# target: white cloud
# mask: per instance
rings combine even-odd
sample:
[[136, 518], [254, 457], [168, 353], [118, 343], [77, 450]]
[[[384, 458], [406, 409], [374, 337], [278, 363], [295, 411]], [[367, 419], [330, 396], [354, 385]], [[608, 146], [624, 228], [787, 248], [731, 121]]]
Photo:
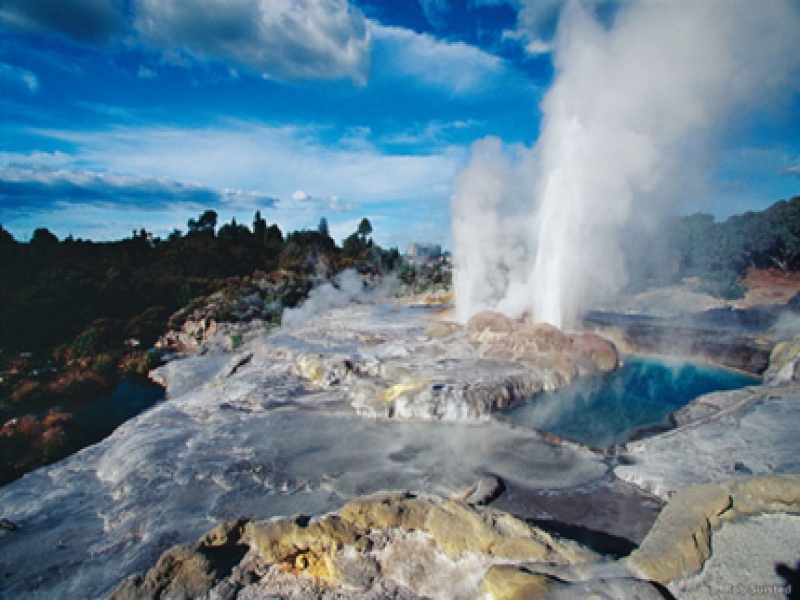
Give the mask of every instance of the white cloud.
[[[387, 202], [410, 198], [448, 198], [451, 178], [464, 161], [465, 150], [456, 146], [445, 147], [433, 154], [385, 154], [370, 144], [331, 146], [322, 141], [320, 131], [310, 127], [272, 127], [250, 122], [229, 122], [214, 127], [187, 129], [163, 127], [121, 127], [100, 132], [88, 131], [39, 131], [54, 144], [64, 143], [77, 148], [72, 155], [75, 165], [98, 171], [139, 174], [195, 182], [215, 189], [236, 188], [259, 190], [270, 195], [288, 199], [298, 192], [317, 198], [344, 197], [348, 203]], [[9, 155], [5, 155], [7, 162], [20, 161]]]
[[781, 175], [786, 176], [792, 177], [796, 177], [800, 178], [800, 163], [796, 164], [785, 166], [781, 171]]
[[363, 15], [345, 0], [137, 0], [135, 26], [144, 40], [151, 45], [178, 56], [190, 56], [197, 59], [222, 61], [255, 71], [266, 77], [282, 80], [350, 78], [359, 83], [365, 83], [369, 69], [370, 37]]
[[40, 86], [38, 78], [32, 71], [9, 64], [4, 62], [0, 62], [0, 81], [4, 81], [6, 85], [13, 85], [22, 87], [31, 93], [35, 93], [39, 90]]
[[290, 195], [290, 197], [293, 201], [300, 202], [304, 201], [309, 199], [309, 195], [305, 192], [301, 190], [297, 190]]
[[409, 77], [428, 85], [443, 88], [454, 93], [474, 92], [483, 88], [489, 79], [505, 73], [503, 61], [498, 57], [485, 52], [478, 48], [461, 42], [448, 42], [439, 40], [427, 34], [420, 34], [408, 29], [386, 26], [370, 21], [370, 27], [375, 40], [375, 61], [380, 61], [384, 69], [393, 76]]
[[100, 44], [107, 42], [123, 28], [123, 0], [4, 0], [0, 6], [0, 26], [26, 30], [52, 30], [81, 43]]
[[221, 203], [243, 206], [274, 204], [275, 200], [257, 192], [229, 189], [218, 190], [195, 183], [186, 183], [163, 177], [118, 174], [71, 168], [52, 168], [40, 165], [16, 165], [0, 166], [0, 199], [10, 212], [51, 210], [53, 206], [80, 205], [125, 206], [137, 209], [148, 210], [168, 204], [182, 203], [197, 206], [215, 206]]
[[[133, 183], [140, 179], [173, 182], [187, 196], [192, 190], [213, 192], [206, 197], [195, 196], [191, 204], [175, 201], [175, 194], [149, 194], [153, 206], [144, 223], [138, 211], [126, 217], [119, 209], [116, 214], [133, 227], [145, 226], [160, 235], [176, 226], [182, 228], [199, 207], [216, 207], [223, 221], [235, 215], [238, 222], [247, 222], [258, 209], [271, 222], [277, 222], [284, 232], [316, 226], [322, 216], [328, 217], [332, 232], [343, 221], [350, 221], [354, 211], [386, 218], [385, 224], [375, 235], [379, 244], [408, 244], [407, 237], [417, 222], [437, 220], [442, 235], [448, 235], [447, 208], [452, 177], [465, 163], [465, 149], [448, 145], [431, 154], [384, 154], [366, 141], [356, 145], [347, 142], [330, 147], [323, 140], [328, 130], [305, 127], [271, 127], [251, 122], [230, 122], [207, 128], [128, 127], [99, 131], [29, 131], [46, 138], [41, 144], [66, 150], [54, 153], [0, 153], [0, 164], [49, 165], [52, 170], [92, 173], [112, 173]], [[0, 220], [14, 227], [15, 234], [72, 218], [71, 231], [77, 235], [100, 235], [87, 232], [77, 220], [81, 214], [89, 218], [97, 212], [88, 208], [80, 212], [45, 215], [41, 210], [26, 220], [17, 215], [7, 220], [9, 205], [0, 202]], [[136, 206], [136, 196], [127, 195], [128, 206]], [[114, 201], [117, 193], [108, 193], [109, 203]], [[48, 197], [44, 189], [39, 198]]]
[[385, 144], [396, 145], [406, 145], [410, 146], [423, 144], [435, 146], [441, 146], [449, 135], [454, 132], [476, 127], [484, 124], [483, 122], [472, 119], [466, 120], [458, 120], [446, 122], [435, 120], [422, 125], [411, 126], [405, 132], [388, 135], [381, 138], [381, 142]]

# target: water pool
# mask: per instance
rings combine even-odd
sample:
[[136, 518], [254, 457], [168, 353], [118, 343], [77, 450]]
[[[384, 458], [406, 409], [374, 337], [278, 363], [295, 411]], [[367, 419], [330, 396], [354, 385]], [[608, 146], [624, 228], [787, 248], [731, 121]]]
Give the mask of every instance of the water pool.
[[626, 442], [633, 431], [647, 427], [669, 425], [668, 414], [682, 407], [697, 397], [710, 392], [735, 389], [760, 383], [760, 378], [734, 371], [698, 364], [668, 360], [637, 358], [626, 358], [624, 364], [613, 373], [583, 378], [568, 388], [536, 394], [524, 404], [499, 414], [500, 418], [548, 432], [591, 446], [601, 448]]

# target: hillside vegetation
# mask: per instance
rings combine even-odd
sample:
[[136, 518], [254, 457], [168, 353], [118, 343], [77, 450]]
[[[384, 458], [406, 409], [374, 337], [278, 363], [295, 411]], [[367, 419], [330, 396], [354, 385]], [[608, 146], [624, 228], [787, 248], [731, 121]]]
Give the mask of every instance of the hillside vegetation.
[[[777, 268], [786, 274], [800, 269], [800, 195], [788, 200], [781, 200], [763, 211], [735, 215], [718, 223], [711, 214], [699, 213], [675, 218], [667, 224], [666, 231], [661, 240], [663, 250], [655, 253], [658, 260], [649, 262], [650, 270], [643, 272], [634, 265], [630, 269], [634, 276], [634, 286], [643, 287], [649, 284], [661, 284], [675, 282], [687, 277], [698, 278], [702, 289], [710, 294], [729, 299], [741, 297], [745, 291], [740, 282], [750, 268], [760, 269]], [[647, 240], [651, 252], [658, 248], [658, 240]], [[642, 252], [633, 254], [631, 260], [642, 261]]]
[[[398, 268], [401, 260], [397, 249], [383, 250], [371, 240], [372, 227], [367, 219], [339, 246], [330, 236], [325, 218], [316, 229], [291, 232], [285, 236], [276, 224], [269, 225], [257, 212], [250, 227], [233, 222], [217, 227], [217, 214], [212, 210], [188, 221], [188, 232], [175, 231], [166, 239], [158, 239], [144, 230], [134, 232], [129, 239], [101, 243], [69, 238], [60, 240], [46, 229], [36, 229], [29, 242], [21, 243], [0, 226], [0, 454], [3, 462], [27, 467], [57, 457], [70, 421], [70, 406], [113, 390], [121, 374], [144, 375], [159, 363], [160, 355], [153, 347], [157, 339], [167, 331], [171, 316], [182, 308], [202, 305], [209, 294], [223, 298], [230, 307], [262, 285], [276, 297], [265, 297], [257, 313], [277, 323], [284, 308], [299, 304], [313, 286], [349, 267], [372, 276]], [[235, 320], [234, 312], [221, 318]]]

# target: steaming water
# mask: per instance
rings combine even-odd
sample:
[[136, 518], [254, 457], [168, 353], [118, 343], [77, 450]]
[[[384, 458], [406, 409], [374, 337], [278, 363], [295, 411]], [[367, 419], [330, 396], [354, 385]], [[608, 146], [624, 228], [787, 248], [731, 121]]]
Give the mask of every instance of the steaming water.
[[668, 424], [669, 413], [682, 407], [698, 396], [714, 391], [731, 390], [759, 383], [758, 378], [733, 371], [689, 363], [664, 362], [635, 358], [626, 361], [624, 365], [613, 373], [587, 378], [568, 388], [536, 395], [527, 403], [506, 412], [503, 418], [595, 447], [604, 447], [625, 442], [633, 431], [641, 428]]

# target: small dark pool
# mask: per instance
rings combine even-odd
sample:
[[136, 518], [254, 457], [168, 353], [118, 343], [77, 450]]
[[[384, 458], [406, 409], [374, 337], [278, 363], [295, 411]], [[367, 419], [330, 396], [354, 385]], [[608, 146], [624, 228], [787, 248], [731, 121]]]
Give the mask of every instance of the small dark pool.
[[[54, 462], [102, 440], [111, 434], [118, 426], [152, 406], [166, 396], [164, 388], [147, 381], [122, 377], [115, 389], [106, 395], [83, 399], [74, 399], [57, 407], [71, 414], [71, 419], [63, 424], [64, 436], [60, 444], [44, 452], [39, 448], [30, 448], [27, 441], [4, 449], [9, 452], [9, 456], [4, 456], [0, 447], [0, 485], [4, 485], [20, 477], [27, 472], [37, 467]], [[50, 409], [46, 407], [30, 412], [38, 418], [43, 419]]]
[[122, 377], [111, 394], [68, 406], [67, 410], [73, 414], [73, 420], [68, 426], [68, 434], [67, 443], [70, 453], [100, 441], [112, 433], [118, 426], [152, 406], [166, 395], [164, 388], [147, 381]]
[[759, 378], [729, 370], [691, 363], [637, 358], [629, 358], [613, 373], [583, 378], [568, 388], [536, 394], [527, 403], [499, 414], [500, 418], [525, 425], [594, 447], [601, 448], [626, 442], [633, 431], [647, 427], [668, 425], [668, 414], [682, 407], [698, 396], [714, 391], [731, 390], [759, 383]]

